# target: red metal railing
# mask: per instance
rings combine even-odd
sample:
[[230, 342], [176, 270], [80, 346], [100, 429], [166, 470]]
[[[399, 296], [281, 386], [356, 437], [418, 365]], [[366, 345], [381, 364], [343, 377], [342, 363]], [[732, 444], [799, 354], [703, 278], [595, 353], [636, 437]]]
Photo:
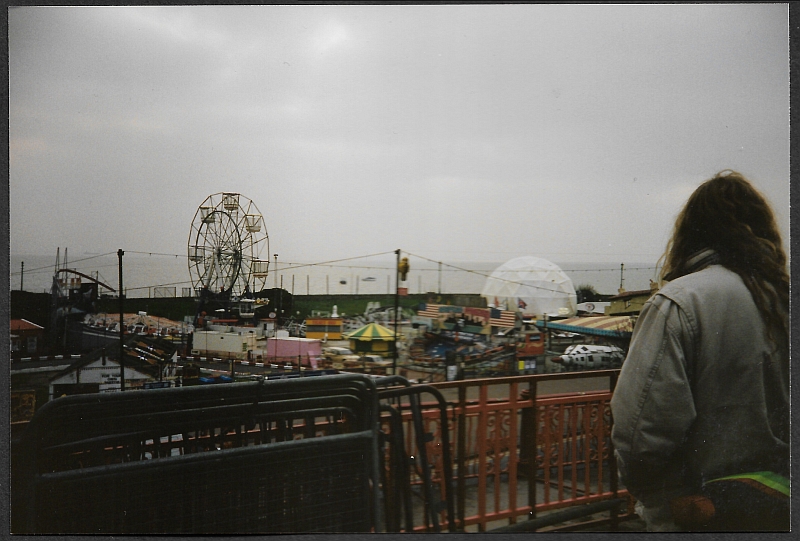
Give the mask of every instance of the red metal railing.
[[[538, 513], [620, 497], [627, 492], [618, 490], [616, 465], [610, 442], [611, 418], [609, 404], [619, 370], [594, 371], [471, 380], [432, 384], [447, 397], [450, 406], [448, 427], [455, 472], [457, 518], [460, 531], [467, 528], [483, 531], [515, 522], [520, 518], [535, 518]], [[442, 429], [438, 410], [425, 408], [423, 403], [423, 419], [426, 432], [431, 433], [426, 450], [443, 498], [441, 433]], [[583, 380], [602, 378], [608, 383], [600, 389], [577, 392], [539, 394], [539, 385], [559, 380]], [[406, 452], [413, 456], [416, 444], [410, 411], [405, 410], [403, 415]]]

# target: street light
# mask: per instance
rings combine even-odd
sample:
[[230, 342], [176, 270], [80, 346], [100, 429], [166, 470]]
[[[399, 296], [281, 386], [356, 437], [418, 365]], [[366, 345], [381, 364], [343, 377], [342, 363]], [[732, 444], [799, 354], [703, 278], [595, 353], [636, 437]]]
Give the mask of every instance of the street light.
[[121, 392], [125, 391], [125, 358], [124, 339], [125, 341], [124, 308], [123, 267], [123, 261], [124, 251], [120, 248], [117, 253], [118, 257], [119, 285], [119, 303], [120, 325], [120, 357], [119, 361], [120, 369], [120, 390]]
[[392, 374], [397, 376], [398, 350], [398, 321], [399, 299], [400, 260], [401, 249], [397, 249], [395, 252], [397, 261], [396, 262], [395, 291], [394, 302], [395, 300], [394, 309], [394, 344], [393, 359]]

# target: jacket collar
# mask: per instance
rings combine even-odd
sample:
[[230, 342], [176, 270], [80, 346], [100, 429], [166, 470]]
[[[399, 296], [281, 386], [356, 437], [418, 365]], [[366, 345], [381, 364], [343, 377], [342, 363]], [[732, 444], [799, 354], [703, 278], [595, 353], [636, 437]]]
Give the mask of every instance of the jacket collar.
[[712, 249], [706, 248], [696, 252], [691, 256], [677, 269], [664, 278], [667, 281], [671, 281], [679, 277], [699, 271], [713, 264], [719, 263], [720, 259], [718, 253]]
[[707, 248], [699, 251], [692, 255], [686, 262], [684, 266], [685, 274], [689, 274], [703, 269], [713, 264], [719, 263], [720, 258], [716, 251]]

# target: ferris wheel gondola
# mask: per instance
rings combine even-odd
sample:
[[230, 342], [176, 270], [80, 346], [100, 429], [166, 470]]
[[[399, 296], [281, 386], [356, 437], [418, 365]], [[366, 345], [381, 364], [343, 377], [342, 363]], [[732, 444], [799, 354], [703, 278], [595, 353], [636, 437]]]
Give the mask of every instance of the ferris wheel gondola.
[[[235, 300], [261, 291], [265, 285], [269, 263], [269, 251], [268, 236], [263, 217], [254, 202], [238, 193], [223, 192], [208, 196], [197, 209], [191, 227], [188, 243], [188, 262], [191, 281], [198, 296], [210, 295], [222, 299]], [[263, 260], [261, 254], [267, 254]]]

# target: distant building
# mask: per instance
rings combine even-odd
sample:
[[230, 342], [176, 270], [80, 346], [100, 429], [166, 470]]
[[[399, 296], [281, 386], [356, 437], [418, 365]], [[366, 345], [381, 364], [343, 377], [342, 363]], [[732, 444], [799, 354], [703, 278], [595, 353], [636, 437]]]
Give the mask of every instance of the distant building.
[[41, 326], [24, 319], [10, 319], [11, 356], [17, 358], [38, 356], [43, 350], [45, 329]]
[[12, 358], [9, 369], [9, 386], [11, 393], [19, 392], [24, 393], [33, 392], [35, 399], [33, 408], [37, 409], [49, 401], [49, 387], [51, 378], [65, 370], [74, 362], [78, 360], [80, 356], [73, 357], [69, 356], [56, 356], [52, 358], [40, 357], [37, 361], [29, 358]]
[[310, 339], [331, 340], [342, 340], [343, 328], [343, 322], [341, 318], [337, 317], [314, 317], [305, 319], [306, 329], [305, 337]]
[[[65, 395], [116, 392], [120, 391], [121, 383], [120, 379], [121, 373], [119, 360], [110, 358], [102, 353], [98, 358], [90, 357], [81, 359], [51, 379], [49, 387], [49, 399], [51, 400]], [[154, 374], [149, 370], [145, 371], [139, 362], [134, 367], [128, 362], [130, 357], [126, 356], [125, 375], [125, 383], [126, 389], [142, 388], [144, 383], [154, 379]]]
[[586, 301], [588, 302], [577, 303], [577, 311], [579, 315], [594, 314], [605, 314], [608, 307], [610, 307], [611, 303], [607, 301]]
[[642, 309], [647, 300], [655, 293], [655, 289], [646, 289], [648, 290], [622, 291], [618, 294], [608, 299], [609, 305], [605, 310], [605, 315], [611, 316], [620, 315], [638, 315]]
[[[120, 391], [122, 373], [119, 361], [119, 348], [102, 348], [83, 356], [49, 379], [49, 400], [65, 395], [95, 393], [116, 392]], [[145, 388], [151, 382], [163, 382], [164, 386], [171, 385], [175, 375], [175, 345], [157, 338], [133, 336], [125, 343], [125, 391]]]

